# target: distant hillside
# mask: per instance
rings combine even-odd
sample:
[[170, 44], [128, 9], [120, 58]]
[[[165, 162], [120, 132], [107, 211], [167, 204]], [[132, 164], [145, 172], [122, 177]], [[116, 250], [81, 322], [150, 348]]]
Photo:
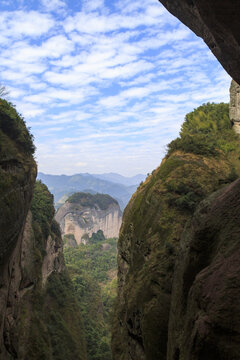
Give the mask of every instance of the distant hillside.
[[119, 174], [115, 173], [105, 173], [103, 174], [91, 174], [94, 176], [100, 179], [116, 183], [121, 184], [127, 186], [135, 185], [139, 185], [141, 182], [145, 180], [146, 176], [147, 175], [142, 174], [138, 174], [132, 177], [125, 177]]
[[[131, 178], [126, 178], [118, 174], [112, 174], [114, 173], [106, 174], [95, 175], [87, 174], [78, 174], [70, 176], [64, 175], [53, 175], [45, 174], [40, 172], [38, 175], [38, 179], [42, 180], [48, 187], [54, 196], [55, 203], [56, 205], [61, 198], [66, 199], [65, 195], [69, 196], [74, 193], [78, 191], [103, 193], [108, 194], [117, 200], [122, 210], [124, 209], [128, 202], [131, 196], [136, 190], [141, 180], [144, 175], [137, 175]], [[124, 182], [131, 185], [124, 185], [123, 182]], [[118, 179], [121, 183], [116, 182]], [[114, 181], [109, 179], [116, 179]], [[63, 203], [62, 199], [60, 203]]]

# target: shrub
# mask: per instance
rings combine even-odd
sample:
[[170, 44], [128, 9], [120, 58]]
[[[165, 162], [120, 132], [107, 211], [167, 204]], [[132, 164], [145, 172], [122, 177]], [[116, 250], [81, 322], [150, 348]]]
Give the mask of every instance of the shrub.
[[0, 130], [1, 130], [23, 148], [26, 153], [31, 154], [35, 153], [35, 147], [33, 143], [33, 136], [30, 132], [30, 129], [26, 127], [26, 124], [23, 117], [17, 112], [12, 103], [2, 99], [0, 99]]
[[173, 141], [168, 146], [168, 156], [176, 150], [180, 150], [189, 153], [193, 153], [198, 155], [211, 156], [218, 156], [222, 152], [226, 154], [239, 149], [239, 138], [231, 128], [231, 124], [229, 116], [229, 105], [223, 103], [217, 104], [211, 103], [203, 104], [203, 105], [186, 115], [185, 120], [181, 128], [180, 137]]
[[107, 194], [102, 194], [98, 193], [94, 195], [93, 195], [89, 193], [77, 192], [79, 193], [75, 193], [68, 198], [67, 202], [81, 204], [79, 205], [93, 207], [97, 205], [100, 209], [105, 210], [111, 205], [114, 204], [118, 204], [117, 201]]

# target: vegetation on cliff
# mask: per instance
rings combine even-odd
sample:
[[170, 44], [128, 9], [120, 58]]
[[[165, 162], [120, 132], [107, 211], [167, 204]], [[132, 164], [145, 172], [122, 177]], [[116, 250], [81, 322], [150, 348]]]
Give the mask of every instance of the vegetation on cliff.
[[23, 225], [26, 218], [29, 207], [36, 175], [36, 164], [32, 155], [35, 149], [32, 136], [27, 128], [23, 118], [18, 113], [12, 104], [3, 99], [0, 99], [0, 206], [3, 211], [0, 218], [0, 230], [1, 234], [0, 241], [0, 263], [4, 262], [17, 243]]
[[92, 207], [97, 205], [102, 210], [106, 210], [110, 205], [114, 204], [118, 204], [117, 201], [107, 194], [102, 194], [98, 193], [93, 195], [89, 193], [79, 192], [75, 193], [68, 198], [67, 202], [80, 204], [82, 206], [87, 207]]
[[[35, 149], [33, 138], [22, 117], [18, 113], [13, 105], [5, 100], [0, 99], [0, 204], [2, 212], [0, 219], [0, 254], [2, 298], [0, 307], [2, 319], [0, 345], [1, 358], [7, 359], [34, 360], [86, 360], [84, 331], [80, 313], [80, 308], [71, 281], [65, 268], [62, 247], [62, 241], [59, 227], [53, 218], [54, 214], [53, 199], [46, 186], [40, 182], [35, 183], [35, 190], [33, 196], [33, 190], [36, 174], [36, 164], [33, 157]], [[29, 211], [32, 198], [32, 215]]]
[[17, 329], [19, 347], [18, 352], [18, 359], [31, 360], [45, 359], [48, 360], [86, 360], [84, 331], [80, 311], [80, 307], [71, 281], [64, 264], [61, 235], [59, 227], [53, 218], [54, 214], [53, 197], [43, 183], [37, 181], [35, 188], [32, 204], [32, 223], [26, 236], [23, 242], [27, 242], [24, 252], [23, 275], [22, 283], [27, 289], [19, 305], [19, 319]]
[[168, 156], [177, 150], [193, 153], [199, 155], [212, 156], [216, 157], [221, 155], [221, 153], [227, 155], [233, 151], [238, 151], [239, 156], [240, 155], [238, 135], [232, 130], [232, 126], [229, 117], [229, 105], [224, 103], [216, 104], [210, 102], [199, 107], [192, 112], [187, 114], [184, 122], [181, 128], [180, 137], [172, 141], [168, 146]]
[[213, 192], [233, 181], [239, 172], [239, 139], [232, 130], [228, 113], [228, 104], [205, 104], [187, 115], [178, 139], [169, 144], [167, 155], [158, 169], [154, 171], [138, 189], [132, 198], [124, 213], [123, 222], [119, 239], [119, 257], [118, 261], [119, 271], [119, 289], [114, 319], [114, 325], [112, 346], [113, 350], [113, 358], [117, 360], [144, 359], [166, 358], [168, 331], [168, 323], [171, 298], [171, 288], [175, 262], [179, 249], [179, 241], [186, 222], [192, 215], [194, 210], [200, 201]]
[[104, 239], [101, 231], [89, 238], [87, 245], [81, 245], [75, 248], [70, 247], [64, 248], [65, 261], [76, 292], [79, 300], [84, 323], [87, 347], [88, 360], [111, 360], [110, 339], [110, 335], [111, 329], [110, 322], [113, 305], [116, 293], [116, 269], [117, 265], [116, 261], [117, 243], [117, 239]]
[[[3, 99], [0, 99], [0, 139], [2, 138], [4, 133], [6, 135], [19, 146], [28, 154], [33, 154], [35, 151], [35, 147], [33, 141], [33, 136], [27, 127], [23, 117], [18, 113], [13, 104]], [[1, 140], [0, 142], [0, 146], [3, 145]]]

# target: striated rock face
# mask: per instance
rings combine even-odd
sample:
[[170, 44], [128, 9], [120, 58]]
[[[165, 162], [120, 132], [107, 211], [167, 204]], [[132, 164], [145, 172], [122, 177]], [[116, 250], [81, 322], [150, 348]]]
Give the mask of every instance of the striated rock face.
[[230, 103], [229, 108], [230, 114], [230, 118], [232, 122], [234, 131], [239, 134], [240, 134], [240, 86], [233, 80], [232, 79], [230, 90]]
[[6, 360], [18, 359], [23, 360], [43, 359], [52, 360], [56, 359], [69, 360], [86, 360], [84, 335], [79, 306], [76, 300], [72, 286], [65, 268], [61, 235], [58, 225], [53, 219], [54, 212], [53, 197], [48, 191], [45, 185], [37, 183], [35, 189], [32, 207], [32, 212], [28, 213], [21, 241], [15, 249], [3, 274], [3, 278], [7, 278], [9, 267], [11, 271], [8, 283], [8, 292], [6, 296], [6, 302], [2, 325], [3, 331], [3, 343], [1, 347], [0, 360]]
[[[47, 275], [54, 271], [61, 272], [64, 268], [64, 261], [62, 253], [62, 248], [61, 241], [49, 235], [47, 243], [52, 242], [55, 247], [54, 251], [47, 254], [42, 262], [40, 251], [35, 245], [36, 241], [32, 224], [32, 214], [29, 212], [24, 228], [22, 240], [15, 249], [9, 261], [9, 266], [11, 269], [11, 275], [9, 281], [8, 293], [6, 299], [6, 309], [4, 314], [3, 327], [3, 336], [4, 340], [0, 357], [2, 359], [13, 359], [17, 358], [22, 359], [29, 358], [28, 348], [31, 336], [31, 322], [35, 316], [33, 299], [37, 288], [39, 292], [43, 290], [42, 285], [46, 283]], [[37, 336], [41, 338], [41, 327]], [[2, 275], [7, 277], [7, 271]], [[36, 356], [38, 356], [38, 350], [36, 350]], [[48, 245], [45, 250], [48, 251]]]
[[172, 294], [172, 299], [170, 315], [168, 346], [168, 360], [182, 359], [187, 360], [197, 360], [201, 359], [216, 360], [238, 360], [240, 352], [240, 266], [239, 258], [240, 254], [240, 179], [222, 190], [212, 195], [201, 203], [197, 209], [192, 219], [187, 225], [182, 235], [179, 257], [175, 271]]
[[233, 79], [240, 84], [240, 74], [239, 70], [240, 66], [240, 25], [239, 21], [240, 15], [240, 5], [239, 1], [213, 0], [159, 0], [171, 13], [177, 17], [186, 25], [205, 41], [210, 49]]
[[[103, 231], [105, 238], [118, 237], [122, 219], [122, 214], [118, 203], [108, 195], [100, 194], [93, 195], [84, 193], [76, 193], [66, 201], [64, 205], [59, 208], [55, 217], [57, 222], [60, 224], [61, 230], [64, 235], [70, 234], [74, 235], [75, 241], [79, 244], [86, 241], [87, 236], [90, 237], [99, 230]], [[106, 204], [102, 205], [105, 198], [108, 200]]]

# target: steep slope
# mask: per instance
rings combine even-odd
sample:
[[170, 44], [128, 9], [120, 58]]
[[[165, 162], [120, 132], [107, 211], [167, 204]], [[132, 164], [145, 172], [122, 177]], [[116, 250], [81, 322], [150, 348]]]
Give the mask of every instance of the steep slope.
[[239, 70], [240, 66], [240, 42], [239, 38], [240, 28], [239, 20], [240, 14], [240, 3], [236, 0], [229, 1], [223, 0], [159, 0], [171, 13], [177, 17], [186, 25], [198, 35], [202, 37], [210, 49], [230, 75], [239, 85], [240, 83], [240, 74]]
[[55, 217], [57, 222], [60, 224], [61, 230], [64, 235], [71, 234], [74, 236], [78, 245], [86, 240], [86, 238], [90, 237], [99, 230], [103, 231], [105, 238], [118, 237], [122, 219], [122, 214], [119, 206], [116, 200], [106, 194], [97, 194], [93, 195], [88, 193], [76, 193], [71, 196], [68, 199], [58, 210]]
[[57, 224], [53, 219], [54, 214], [53, 199], [46, 186], [41, 183], [36, 183], [32, 206], [32, 213], [29, 212], [25, 226], [21, 246], [17, 249], [17, 254], [12, 268], [4, 326], [4, 347], [1, 354], [1, 360], [13, 359], [32, 360], [43, 359], [50, 360], [59, 359], [66, 360], [86, 360], [85, 349], [84, 332], [81, 319], [79, 306], [69, 277], [65, 268], [60, 230]]
[[4, 332], [6, 321], [8, 296], [10, 289], [10, 280], [13, 275], [13, 271], [14, 263], [18, 261], [19, 257], [19, 250], [21, 246], [22, 236], [25, 222], [30, 205], [36, 174], [36, 164], [33, 158], [33, 154], [35, 149], [32, 141], [32, 137], [25, 125], [23, 118], [17, 112], [11, 104], [0, 98], [0, 205], [1, 209], [0, 224], [0, 285], [1, 283], [0, 295], [0, 357], [3, 358], [2, 353], [4, 349], [5, 336]]
[[58, 225], [53, 219], [54, 213], [53, 198], [44, 184], [36, 183], [32, 206], [32, 214], [30, 209], [36, 174], [36, 164], [33, 158], [34, 148], [32, 136], [29, 132], [22, 117], [18, 114], [12, 104], [0, 98], [0, 203], [1, 207], [0, 228], [0, 352], [0, 360], [11, 360], [15, 359], [26, 360], [35, 360], [74, 359], [85, 360], [85, 343], [79, 308], [71, 282], [66, 271], [63, 258], [61, 234]]
[[240, 180], [236, 180], [234, 183], [213, 194], [199, 205], [192, 219], [187, 225], [182, 235], [180, 252], [173, 283], [171, 312], [170, 317], [168, 351], [168, 360], [182, 359], [187, 360], [197, 360], [201, 359], [216, 360], [239, 360], [240, 348], [240, 265], [239, 261], [240, 251], [239, 237], [240, 233]]
[[[181, 235], [186, 223], [191, 217], [198, 203], [207, 196], [216, 190], [233, 181], [239, 171], [239, 139], [231, 128], [228, 112], [228, 104], [206, 104], [188, 114], [182, 127], [181, 136], [170, 144], [168, 154], [162, 163], [136, 192], [124, 212], [123, 221], [120, 233], [118, 263], [118, 290], [117, 305], [115, 310], [112, 347], [114, 360], [154, 360], [167, 358], [167, 351], [169, 316], [171, 300], [172, 284], [176, 259], [178, 255]], [[172, 359], [186, 359], [179, 357], [177, 351]]]

